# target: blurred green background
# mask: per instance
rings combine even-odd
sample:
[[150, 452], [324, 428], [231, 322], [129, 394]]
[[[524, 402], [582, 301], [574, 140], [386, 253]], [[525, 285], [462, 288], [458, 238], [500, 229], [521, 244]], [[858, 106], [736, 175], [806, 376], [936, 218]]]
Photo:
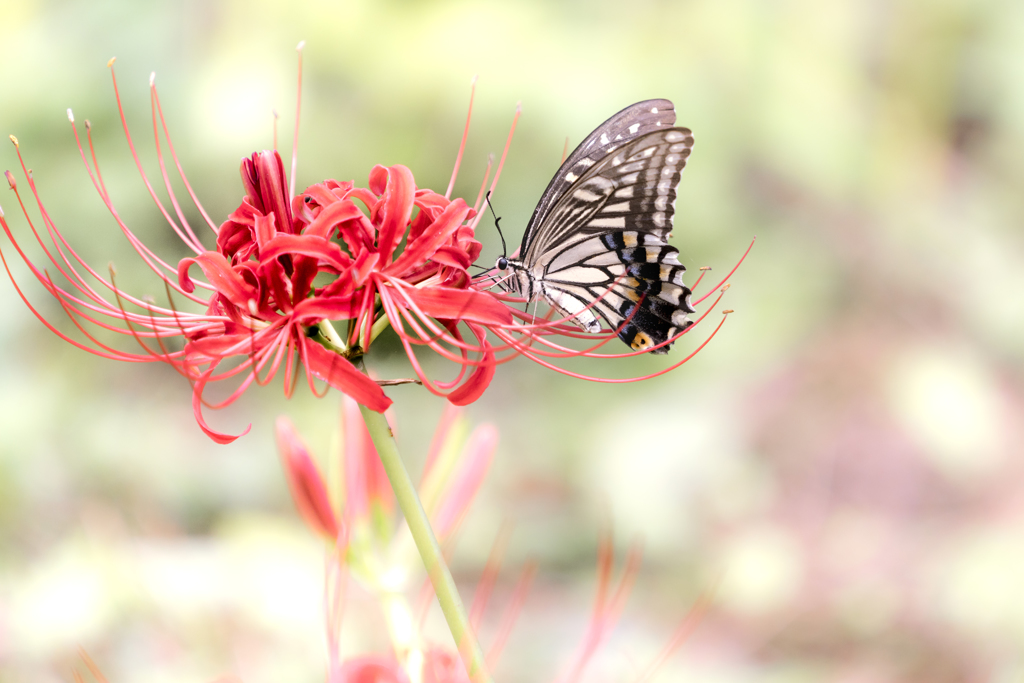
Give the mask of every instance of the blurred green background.
[[[586, 680], [632, 681], [700, 594], [719, 581], [714, 609], [657, 679], [739, 683], [1024, 680], [1024, 460], [1021, 456], [1024, 350], [1024, 5], [1006, 0], [585, 2], [4, 2], [0, 3], [0, 132], [17, 135], [52, 216], [73, 245], [100, 270], [114, 262], [126, 290], [163, 297], [95, 195], [74, 146], [64, 109], [93, 122], [100, 162], [119, 211], [147, 244], [173, 262], [184, 255], [138, 178], [118, 123], [106, 61], [115, 54], [124, 103], [145, 167], [156, 180], [146, 85], [154, 70], [177, 149], [206, 209], [220, 222], [241, 200], [238, 158], [271, 146], [274, 108], [286, 142], [294, 120], [295, 43], [307, 40], [298, 187], [331, 177], [363, 184], [373, 164], [406, 164], [421, 186], [444, 191], [460, 139], [472, 76], [480, 75], [473, 125], [456, 195], [474, 199], [488, 153], [500, 153], [517, 101], [524, 109], [494, 203], [514, 243], [563, 152], [616, 110], [642, 98], [669, 97], [698, 142], [679, 191], [674, 242], [684, 263], [726, 273], [756, 234], [756, 247], [734, 278], [725, 305], [737, 310], [716, 340], [686, 367], [654, 381], [624, 386], [586, 383], [555, 375], [522, 359], [500, 368], [488, 393], [467, 412], [501, 429], [501, 448], [455, 552], [455, 575], [470, 591], [503, 520], [516, 523], [499, 593], [506, 594], [522, 562], [537, 557], [540, 573], [496, 675], [500, 681], [553, 680], [565, 671], [590, 619], [598, 533], [611, 528], [620, 546], [642, 537], [646, 561], [628, 608]], [[282, 399], [279, 380], [209, 418], [217, 429], [253, 432], [229, 447], [210, 443], [193, 422], [188, 385], [167, 366], [132, 366], [90, 357], [45, 331], [4, 281], [0, 300], [0, 680], [69, 681], [82, 646], [114, 682], [208, 681], [230, 673], [249, 683], [323, 680], [322, 548], [300, 524], [287, 494], [272, 440], [273, 418], [288, 413], [323, 455], [338, 412], [338, 397]], [[443, 403], [409, 386], [394, 389], [400, 444], [415, 469]], [[371, 598], [353, 589], [345, 634], [346, 652], [383, 651], [388, 644]], [[615, 377], [655, 371], [665, 360], [655, 357], [589, 368]], [[407, 376], [407, 362], [395, 353], [373, 361], [384, 376]], [[27, 227], [7, 189], [0, 200], [13, 229], [27, 241]], [[489, 220], [479, 230], [488, 264], [501, 252]], [[30, 300], [54, 321], [62, 311], [31, 283]], [[15, 169], [14, 148], [0, 145], [0, 166]]]

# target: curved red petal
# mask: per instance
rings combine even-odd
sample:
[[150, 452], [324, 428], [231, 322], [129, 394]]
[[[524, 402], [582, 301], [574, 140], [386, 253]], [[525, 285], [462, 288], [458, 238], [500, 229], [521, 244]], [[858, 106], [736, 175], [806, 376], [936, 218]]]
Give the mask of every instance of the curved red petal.
[[377, 217], [378, 224], [377, 245], [383, 263], [389, 263], [394, 250], [399, 244], [411, 217], [415, 188], [415, 183], [412, 172], [406, 166], [396, 165], [387, 169], [387, 186], [381, 198], [382, 202]]
[[384, 193], [386, 188], [389, 175], [388, 168], [378, 164], [371, 169], [368, 179], [368, 187], [371, 192], [378, 197]]
[[358, 317], [363, 311], [361, 304], [363, 300], [362, 296], [353, 296], [319, 296], [303, 300], [296, 305], [293, 312], [293, 319], [300, 322], [317, 321], [324, 319], [337, 320], [353, 319]]
[[194, 284], [188, 276], [188, 270], [192, 263], [196, 263], [201, 267], [209, 282], [215, 289], [232, 303], [243, 308], [247, 307], [247, 302], [257, 296], [256, 289], [244, 281], [241, 275], [233, 269], [225, 257], [219, 253], [208, 251], [191, 258], [182, 259], [178, 268], [179, 283], [186, 291], [190, 292], [194, 290]]
[[252, 156], [256, 166], [258, 177], [259, 189], [264, 207], [264, 214], [274, 214], [277, 218], [277, 228], [279, 232], [289, 233], [293, 232], [292, 217], [283, 161], [276, 150], [265, 150]]
[[327, 350], [323, 346], [302, 337], [300, 342], [307, 370], [333, 387], [341, 391], [363, 405], [377, 412], [384, 412], [393, 402], [386, 396], [383, 391], [374, 381], [354, 367], [350, 361], [338, 354]]
[[414, 240], [434, 221], [435, 221], [452, 201], [428, 189], [422, 188], [415, 191], [414, 206], [419, 208], [420, 212], [410, 225], [408, 240]]
[[459, 248], [446, 245], [439, 247], [431, 257], [431, 260], [437, 263], [464, 270], [472, 264], [472, 260], [467, 252]]
[[196, 259], [192, 258], [183, 258], [178, 265], [178, 279], [179, 285], [185, 292], [190, 293], [194, 292], [195, 288], [195, 285], [188, 273], [188, 271], [192, 264], [196, 263]]
[[322, 237], [311, 235], [300, 235], [278, 234], [275, 238], [269, 241], [261, 251], [261, 261], [266, 261], [285, 254], [298, 254], [319, 259], [340, 270], [347, 268], [351, 263], [351, 257], [342, 250], [340, 246]]
[[451, 268], [442, 283], [443, 285], [459, 289], [463, 289], [470, 286], [471, 282], [471, 278], [466, 270], [459, 268]]
[[324, 183], [320, 183], [309, 186], [304, 190], [303, 195], [312, 199], [321, 206], [327, 206], [335, 202], [339, 199], [326, 184], [331, 181], [325, 181]]
[[293, 303], [297, 303], [309, 296], [313, 288], [313, 284], [321, 268], [316, 258], [296, 255], [292, 257], [292, 275], [291, 279]]
[[459, 406], [467, 405], [478, 399], [484, 392], [494, 376], [496, 367], [494, 354], [490, 346], [483, 337], [480, 331], [471, 326], [481, 341], [481, 345], [486, 349], [483, 359], [466, 381], [446, 396], [452, 404]]
[[219, 227], [217, 238], [217, 251], [229, 257], [233, 255], [252, 243], [255, 219], [251, 216], [244, 221], [235, 218], [241, 211], [242, 207], [247, 207], [251, 213], [251, 206], [245, 201], [242, 206], [226, 221]]
[[258, 214], [255, 218], [255, 234], [257, 245], [262, 249], [266, 243], [272, 240], [277, 234], [277, 229], [274, 214], [264, 216]]
[[376, 252], [362, 251], [357, 258], [351, 270], [353, 280], [356, 286], [360, 287], [364, 285], [368, 277], [380, 259], [380, 255]]
[[277, 307], [286, 313], [292, 309], [292, 291], [291, 282], [288, 278], [284, 267], [278, 259], [270, 259], [263, 262], [258, 269], [258, 278], [271, 292]]
[[202, 394], [208, 379], [213, 372], [213, 368], [208, 370], [197, 380], [193, 389], [193, 409], [195, 418], [201, 430], [210, 438], [218, 444], [226, 445], [247, 434], [251, 429], [251, 423], [247, 426], [243, 432], [237, 435], [231, 435], [215, 431], [209, 427], [204, 418], [202, 412]]
[[441, 287], [407, 287], [401, 289], [397, 295], [393, 297], [396, 303], [408, 307], [403, 295], [407, 297], [418, 308], [428, 315], [435, 318], [457, 320], [469, 320], [486, 325], [512, 325], [512, 315], [507, 307], [488, 293], [472, 290]]
[[335, 197], [333, 203], [325, 205], [315, 219], [307, 225], [303, 231], [303, 235], [313, 235], [325, 238], [330, 237], [335, 225], [364, 215], [360, 209], [350, 200], [339, 200]]
[[399, 276], [404, 270], [413, 267], [427, 260], [459, 229], [466, 218], [470, 209], [462, 199], [457, 199], [447, 206], [436, 219], [419, 236], [414, 238], [410, 235], [410, 241], [405, 250], [394, 263], [387, 267], [385, 271]]
[[257, 340], [254, 344], [256, 348], [251, 348], [250, 344], [255, 337], [251, 334], [239, 334], [225, 334], [213, 335], [189, 341], [185, 346], [185, 354], [189, 357], [200, 356], [205, 359], [222, 358], [227, 353], [231, 352], [242, 343], [246, 342], [246, 350], [253, 354], [265, 345]]

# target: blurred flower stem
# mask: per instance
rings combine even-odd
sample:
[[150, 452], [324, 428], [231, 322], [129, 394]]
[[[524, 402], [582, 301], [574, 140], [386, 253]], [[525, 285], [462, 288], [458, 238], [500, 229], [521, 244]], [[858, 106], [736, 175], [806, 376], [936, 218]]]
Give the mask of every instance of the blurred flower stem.
[[[485, 658], [470, 627], [468, 616], [413, 482], [402, 460], [392, 433], [384, 414], [360, 405], [361, 413], [426, 569], [441, 608], [471, 681], [475, 683], [492, 683], [492, 679], [486, 667]], [[360, 358], [356, 366], [363, 365]]]

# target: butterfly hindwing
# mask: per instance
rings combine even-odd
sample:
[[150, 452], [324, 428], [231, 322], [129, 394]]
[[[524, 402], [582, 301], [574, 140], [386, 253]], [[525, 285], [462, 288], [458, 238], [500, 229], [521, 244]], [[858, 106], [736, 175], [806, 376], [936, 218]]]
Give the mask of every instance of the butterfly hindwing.
[[[686, 315], [695, 311], [690, 303], [690, 289], [681, 281], [686, 268], [678, 262], [676, 248], [663, 243], [655, 234], [624, 231], [591, 236], [560, 246], [540, 284], [540, 290], [548, 300], [565, 315], [570, 316], [583, 328], [593, 332], [600, 329], [596, 316], [602, 317], [624, 342], [636, 350], [650, 349], [667, 341], [692, 324]], [[669, 349], [667, 344], [652, 352], [665, 353]]]

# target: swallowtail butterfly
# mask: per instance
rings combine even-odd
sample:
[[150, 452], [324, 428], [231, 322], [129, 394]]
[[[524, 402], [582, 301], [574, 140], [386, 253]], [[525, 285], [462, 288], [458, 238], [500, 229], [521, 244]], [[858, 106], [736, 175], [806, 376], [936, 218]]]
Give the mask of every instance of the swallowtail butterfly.
[[543, 297], [551, 306], [588, 332], [599, 332], [601, 317], [632, 349], [666, 353], [670, 344], [659, 346], [691, 325], [690, 289], [683, 284], [684, 267], [677, 259], [678, 250], [666, 243], [672, 227], [677, 186], [694, 142], [690, 129], [674, 126], [676, 116], [671, 101], [658, 99], [636, 102], [608, 119], [589, 135], [562, 164], [544, 192], [526, 228], [518, 258], [499, 257], [496, 266], [499, 271], [512, 271], [502, 285], [531, 301]]

